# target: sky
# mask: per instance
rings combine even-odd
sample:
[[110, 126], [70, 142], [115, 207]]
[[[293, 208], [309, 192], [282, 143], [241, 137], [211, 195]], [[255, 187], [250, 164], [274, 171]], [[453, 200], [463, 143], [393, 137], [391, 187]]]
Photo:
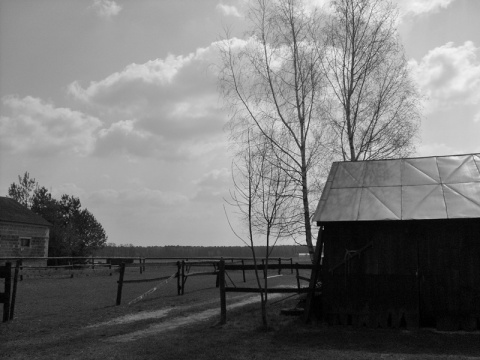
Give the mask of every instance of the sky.
[[[233, 185], [230, 171], [232, 158], [228, 145], [228, 135], [224, 128], [229, 118], [218, 91], [215, 67], [218, 60], [216, 43], [222, 38], [227, 26], [234, 37], [243, 37], [247, 25], [245, 16], [248, 0], [0, 0], [0, 196], [6, 196], [10, 185], [26, 172], [58, 197], [65, 193], [79, 197], [83, 207], [88, 208], [103, 226], [111, 243], [148, 246], [183, 245], [207, 246], [244, 245], [232, 233], [225, 216], [224, 201]], [[398, 0], [400, 15], [398, 29], [413, 76], [423, 96], [423, 114], [416, 156], [443, 155], [480, 152], [480, 1], [476, 0]], [[325, 0], [305, 0], [321, 3]]]

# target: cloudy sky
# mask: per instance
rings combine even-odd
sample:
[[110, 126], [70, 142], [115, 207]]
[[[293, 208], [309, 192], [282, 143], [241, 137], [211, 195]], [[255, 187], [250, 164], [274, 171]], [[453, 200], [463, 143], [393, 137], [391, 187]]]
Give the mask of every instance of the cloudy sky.
[[[242, 245], [231, 233], [225, 218], [222, 199], [231, 185], [227, 136], [223, 129], [227, 117], [218, 94], [214, 69], [217, 58], [215, 43], [221, 37], [226, 26], [231, 27], [233, 36], [241, 37], [245, 29], [245, 0], [0, 0], [0, 196], [6, 196], [9, 185], [26, 171], [56, 196], [66, 193], [76, 195], [104, 227], [111, 242], [119, 244], [154, 245]], [[425, 98], [420, 144], [416, 153], [420, 156], [480, 152], [480, 0], [398, 0], [401, 13], [399, 31], [416, 80]]]

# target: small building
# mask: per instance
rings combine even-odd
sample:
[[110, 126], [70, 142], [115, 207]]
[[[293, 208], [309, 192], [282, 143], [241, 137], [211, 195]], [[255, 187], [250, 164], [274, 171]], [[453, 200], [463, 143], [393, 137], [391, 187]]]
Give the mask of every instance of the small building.
[[480, 330], [480, 154], [465, 155], [354, 162], [337, 162], [333, 164], [313, 219], [320, 228], [317, 244], [323, 251], [324, 257], [321, 265], [322, 297], [322, 316], [328, 323], [375, 327], [426, 326], [446, 330]]
[[[0, 197], [0, 262], [6, 262], [1, 258], [42, 257], [48, 257], [49, 233], [51, 224], [40, 216], [19, 203], [13, 199], [5, 197]], [[46, 260], [30, 260], [23, 263], [31, 265], [36, 264], [46, 266]]]

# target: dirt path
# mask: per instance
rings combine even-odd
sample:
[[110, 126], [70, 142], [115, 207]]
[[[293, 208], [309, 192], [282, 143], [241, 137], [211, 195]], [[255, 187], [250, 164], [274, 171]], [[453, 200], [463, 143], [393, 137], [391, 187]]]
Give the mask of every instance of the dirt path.
[[[127, 342], [132, 341], [152, 335], [167, 331], [173, 330], [179, 327], [208, 320], [220, 316], [218, 307], [202, 311], [184, 316], [180, 315], [150, 326], [144, 329], [108, 338], [104, 341], [111, 342]], [[88, 327], [111, 326], [139, 321], [147, 319], [160, 319], [165, 318], [172, 309], [159, 309], [161, 310], [140, 313], [116, 318], [107, 322], [92, 325]], [[259, 296], [250, 296], [242, 300], [226, 306], [230, 310], [250, 304], [259, 302]], [[180, 313], [193, 307], [179, 307], [174, 309]], [[280, 298], [282, 294], [270, 294], [269, 300]]]

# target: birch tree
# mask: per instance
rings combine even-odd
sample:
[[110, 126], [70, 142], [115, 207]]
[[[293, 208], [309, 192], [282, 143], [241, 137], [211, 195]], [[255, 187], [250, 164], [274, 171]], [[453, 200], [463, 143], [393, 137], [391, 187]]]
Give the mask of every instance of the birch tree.
[[255, 128], [258, 135], [258, 140], [268, 142], [271, 146], [272, 152], [279, 161], [276, 165], [293, 183], [292, 203], [290, 209], [291, 224], [295, 224], [289, 233], [294, 236], [300, 234], [304, 237], [310, 253], [314, 253], [311, 225], [312, 210], [309, 205], [317, 203], [311, 198], [320, 188], [314, 182], [320, 178], [317, 173], [324, 153], [329, 147], [326, 143], [327, 138], [322, 120], [322, 103], [324, 99], [324, 85], [321, 65], [323, 54], [320, 34], [322, 21], [320, 14], [316, 11], [307, 11], [298, 0], [280, 0], [276, 1], [256, 0], [247, 15], [251, 30], [244, 40], [227, 38], [221, 43], [222, 67], [220, 73], [220, 86], [224, 97], [232, 112], [230, 127], [234, 138], [240, 139], [247, 129]]
[[396, 30], [397, 12], [392, 3], [386, 0], [334, 0], [331, 2], [333, 14], [326, 28], [326, 43], [328, 47], [328, 56], [324, 56], [322, 62], [329, 85], [329, 89], [334, 99], [328, 112], [330, 122], [339, 142], [336, 151], [343, 159], [351, 161], [402, 157], [412, 153], [420, 116], [418, 92], [410, 77], [403, 49]]
[[[243, 223], [246, 234], [242, 234], [234, 230], [235, 235], [251, 249], [257, 285], [260, 290], [261, 302], [262, 323], [264, 327], [268, 328], [267, 310], [268, 294], [268, 279], [267, 272], [270, 255], [279, 239], [283, 237], [289, 230], [290, 215], [288, 210], [292, 199], [292, 180], [281, 168], [281, 160], [273, 151], [273, 144], [262, 137], [254, 137], [250, 128], [247, 133], [247, 138], [241, 152], [237, 155], [233, 164], [232, 177], [235, 185], [229, 203], [235, 207], [236, 211]], [[262, 241], [265, 245], [265, 251], [262, 262], [267, 269], [260, 272], [258, 268], [259, 256], [254, 247]]]

